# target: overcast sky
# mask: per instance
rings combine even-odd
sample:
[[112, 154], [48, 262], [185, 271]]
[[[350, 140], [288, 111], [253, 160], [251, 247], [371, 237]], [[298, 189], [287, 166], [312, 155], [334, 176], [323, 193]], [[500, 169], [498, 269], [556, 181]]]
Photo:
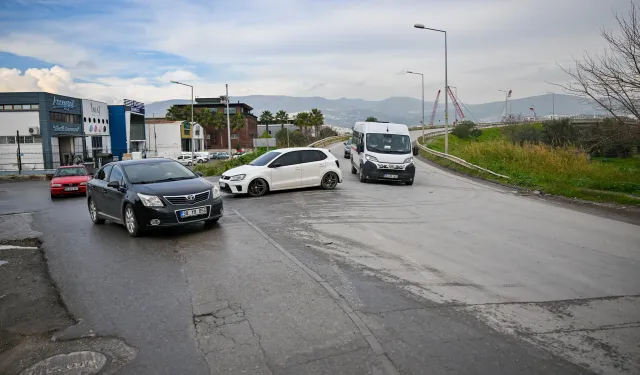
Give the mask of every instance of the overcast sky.
[[0, 4], [0, 91], [46, 91], [112, 102], [125, 98], [146, 102], [189, 97], [189, 88], [170, 84], [169, 80], [179, 80], [195, 85], [195, 96], [218, 96], [224, 93], [224, 84], [229, 83], [231, 96], [252, 94], [359, 98], [377, 100], [393, 96], [421, 97], [420, 77], [405, 74], [406, 69], [425, 73], [425, 97], [432, 102], [439, 87], [444, 87], [444, 34], [412, 28], [415, 22], [448, 31], [449, 85], [457, 87], [460, 98], [467, 103], [481, 103], [504, 99], [498, 89], [512, 89], [514, 99], [558, 90], [545, 82], [563, 82], [566, 77], [556, 64], [569, 65], [572, 56], [604, 49], [600, 27], [616, 28], [613, 11], [625, 13], [631, 0], [231, 0], [107, 0], [3, 0]]

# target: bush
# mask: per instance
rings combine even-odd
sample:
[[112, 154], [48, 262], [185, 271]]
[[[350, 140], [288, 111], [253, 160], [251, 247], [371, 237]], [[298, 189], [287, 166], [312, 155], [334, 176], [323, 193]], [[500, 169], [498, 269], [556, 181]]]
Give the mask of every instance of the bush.
[[461, 139], [476, 138], [480, 137], [482, 134], [482, 130], [475, 128], [476, 124], [471, 121], [465, 121], [459, 122], [453, 129], [451, 133]]
[[327, 127], [323, 127], [320, 131], [320, 138], [326, 138], [334, 136], [337, 136], [338, 134], [334, 129]]
[[565, 118], [560, 120], [551, 120], [543, 122], [541, 137], [541, 141], [548, 145], [556, 147], [570, 146], [578, 144], [578, 133], [576, 129], [569, 119]]
[[194, 171], [200, 172], [205, 176], [218, 176], [230, 169], [243, 165], [248, 164], [256, 158], [267, 152], [267, 148], [259, 148], [251, 152], [243, 155], [237, 158], [226, 160], [216, 161], [212, 163], [198, 164], [194, 167]]
[[526, 143], [533, 144], [537, 144], [540, 142], [541, 134], [541, 130], [539, 125], [533, 124], [529, 124], [527, 125], [510, 125], [504, 128], [503, 129], [503, 134], [514, 144], [523, 145]]

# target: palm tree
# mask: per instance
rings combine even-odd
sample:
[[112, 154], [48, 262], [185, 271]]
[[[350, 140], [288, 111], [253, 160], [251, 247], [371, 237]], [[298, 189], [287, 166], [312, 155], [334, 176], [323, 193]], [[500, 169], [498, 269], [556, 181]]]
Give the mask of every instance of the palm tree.
[[260, 123], [266, 125], [266, 131], [268, 135], [269, 133], [269, 124], [273, 122], [274, 118], [272, 113], [270, 111], [266, 110], [261, 113], [261, 114], [259, 119]]
[[224, 132], [223, 131], [226, 127], [226, 118], [224, 114], [223, 113], [216, 110], [216, 111], [213, 112], [212, 117], [212, 125], [220, 134], [220, 145], [222, 148], [223, 142], [223, 136]]
[[313, 108], [310, 113], [310, 125], [314, 127], [315, 129], [315, 136], [319, 138], [320, 128], [324, 123], [324, 117], [322, 113], [319, 109], [315, 108]]
[[297, 114], [295, 118], [295, 122], [296, 126], [300, 129], [300, 131], [304, 133], [306, 128], [309, 126], [310, 118], [310, 116], [308, 112], [301, 112]]
[[281, 124], [281, 129], [283, 129], [285, 124], [288, 122], [289, 117], [286, 111], [282, 110], [280, 110], [276, 113], [275, 118], [275, 122]]
[[[244, 116], [239, 112], [235, 112], [237, 113], [233, 116], [232, 116], [230, 120], [231, 130], [234, 131], [242, 129], [245, 125], [245, 121]], [[239, 144], [239, 137], [237, 143], [238, 141], [237, 147]]]

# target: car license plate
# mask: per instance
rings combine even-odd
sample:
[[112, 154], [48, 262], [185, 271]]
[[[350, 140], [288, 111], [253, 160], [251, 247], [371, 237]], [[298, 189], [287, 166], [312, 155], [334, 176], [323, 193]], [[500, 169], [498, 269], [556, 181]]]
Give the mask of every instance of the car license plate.
[[394, 174], [384, 174], [383, 177], [386, 178], [394, 179], [398, 178], [398, 175]]
[[180, 218], [185, 218], [193, 216], [206, 215], [207, 213], [207, 208], [205, 207], [199, 207], [201, 208], [197, 208], [184, 210], [179, 211], [179, 214]]
[[219, 185], [222, 187], [226, 187], [226, 183], [222, 182], [219, 182]]
[[65, 186], [64, 191], [77, 191], [80, 189], [77, 187], [66, 187]]

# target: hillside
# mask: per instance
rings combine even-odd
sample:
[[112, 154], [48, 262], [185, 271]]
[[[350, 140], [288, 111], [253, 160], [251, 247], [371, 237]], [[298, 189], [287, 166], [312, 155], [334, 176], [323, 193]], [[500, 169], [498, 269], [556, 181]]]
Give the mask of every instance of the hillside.
[[[283, 109], [290, 113], [307, 111], [313, 108], [319, 108], [324, 114], [326, 124], [347, 127], [351, 127], [355, 121], [361, 121], [370, 116], [386, 121], [416, 125], [421, 122], [421, 100], [408, 97], [393, 97], [378, 101], [342, 98], [338, 99], [328, 99], [320, 97], [300, 97], [269, 95], [253, 95], [249, 96], [230, 97], [232, 101], [245, 102], [254, 108], [253, 112], [257, 117], [264, 110], [269, 110], [273, 112]], [[551, 115], [553, 107], [552, 94], [546, 94], [538, 96], [509, 100], [510, 113], [521, 114], [527, 116], [531, 115], [530, 107], [534, 106], [539, 116]], [[472, 120], [480, 122], [490, 122], [499, 121], [504, 105], [503, 101], [463, 106], [463, 111], [466, 117]], [[582, 114], [591, 114], [599, 112], [575, 96], [555, 94], [555, 113], [571, 115]], [[189, 100], [173, 99], [165, 101], [150, 103], [146, 105], [146, 112], [148, 117], [163, 117], [170, 105], [188, 103]], [[436, 115], [435, 124], [444, 124], [444, 110], [443, 97]], [[431, 102], [425, 102], [426, 122], [429, 123]], [[455, 110], [449, 102], [449, 116], [451, 123], [454, 119]]]

